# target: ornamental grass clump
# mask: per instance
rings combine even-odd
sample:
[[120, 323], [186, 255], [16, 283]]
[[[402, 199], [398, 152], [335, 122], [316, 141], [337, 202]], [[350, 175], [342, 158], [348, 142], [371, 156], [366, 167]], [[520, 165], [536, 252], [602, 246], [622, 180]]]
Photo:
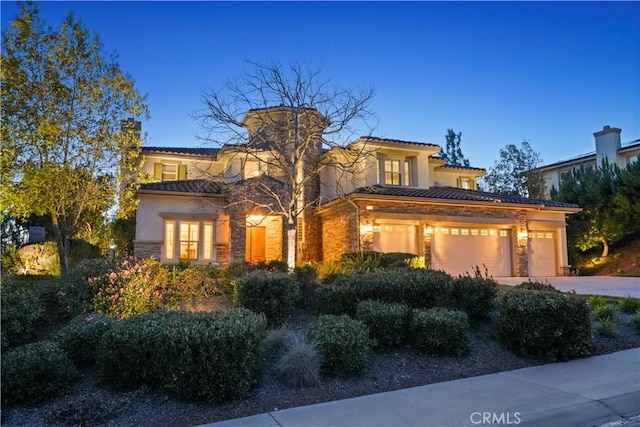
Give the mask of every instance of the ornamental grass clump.
[[631, 296], [627, 296], [619, 300], [619, 306], [622, 312], [629, 314], [634, 314], [640, 310], [640, 298], [636, 298]]
[[293, 388], [312, 387], [319, 383], [321, 359], [319, 351], [316, 344], [303, 334], [293, 332], [288, 334], [288, 338], [285, 347], [274, 368], [277, 378], [286, 385]]

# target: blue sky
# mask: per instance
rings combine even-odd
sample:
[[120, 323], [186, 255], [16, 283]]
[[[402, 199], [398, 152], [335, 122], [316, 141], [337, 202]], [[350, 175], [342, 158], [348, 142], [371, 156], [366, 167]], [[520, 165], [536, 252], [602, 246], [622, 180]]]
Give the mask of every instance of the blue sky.
[[[201, 107], [201, 90], [219, 87], [248, 68], [244, 60], [287, 64], [296, 61], [323, 68], [323, 75], [346, 87], [372, 85], [377, 92], [372, 108], [380, 120], [374, 136], [442, 144], [448, 127], [462, 133], [462, 150], [473, 166], [490, 168], [503, 146], [529, 139], [546, 164], [595, 150], [592, 133], [608, 125], [622, 128], [623, 143], [640, 137], [640, 2], [304, 2], [41, 2], [42, 17], [55, 26], [71, 10], [100, 37], [107, 51], [118, 51], [121, 67], [133, 76], [140, 91], [147, 94], [152, 119], [142, 124], [152, 146], [202, 146], [195, 136], [200, 129], [189, 114]], [[16, 3], [1, 1], [3, 31], [18, 10]]]

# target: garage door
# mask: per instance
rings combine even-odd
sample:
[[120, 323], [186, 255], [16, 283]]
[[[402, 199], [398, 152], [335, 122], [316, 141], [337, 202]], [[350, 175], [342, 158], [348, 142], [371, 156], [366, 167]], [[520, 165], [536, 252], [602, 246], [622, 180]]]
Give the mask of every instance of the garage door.
[[487, 267], [489, 275], [496, 276], [512, 276], [510, 241], [510, 230], [486, 228], [438, 227], [433, 230], [431, 264], [433, 269], [443, 270], [453, 275], [464, 274], [468, 272], [472, 275], [477, 265], [484, 274], [483, 265]]
[[528, 234], [528, 272], [529, 276], [538, 277], [552, 277], [556, 276], [556, 255], [555, 232], [531, 231]]
[[373, 250], [381, 252], [398, 252], [418, 254], [417, 238], [415, 225], [393, 224], [374, 225], [373, 240]]

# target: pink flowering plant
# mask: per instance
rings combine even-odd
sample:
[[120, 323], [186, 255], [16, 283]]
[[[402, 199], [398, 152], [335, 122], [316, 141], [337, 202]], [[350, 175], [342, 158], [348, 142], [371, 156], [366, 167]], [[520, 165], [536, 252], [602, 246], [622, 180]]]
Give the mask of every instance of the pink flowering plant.
[[173, 308], [174, 302], [170, 292], [168, 270], [152, 257], [140, 260], [133, 258], [126, 258], [113, 269], [103, 275], [89, 279], [89, 283], [96, 291], [93, 303], [95, 311], [102, 314], [115, 316], [119, 318], [124, 318], [145, 313], [162, 308]]

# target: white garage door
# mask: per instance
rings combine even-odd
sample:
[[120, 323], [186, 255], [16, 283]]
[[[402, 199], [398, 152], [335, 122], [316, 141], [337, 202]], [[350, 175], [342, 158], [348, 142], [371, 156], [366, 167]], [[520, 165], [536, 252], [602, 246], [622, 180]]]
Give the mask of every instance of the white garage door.
[[490, 276], [512, 276], [511, 266], [510, 231], [506, 230], [491, 228], [436, 227], [434, 231], [432, 242], [431, 267], [435, 269], [443, 270], [453, 275], [464, 274], [468, 272], [472, 275], [477, 265], [483, 274], [485, 265]]
[[417, 238], [415, 225], [391, 224], [374, 225], [373, 242], [373, 247], [374, 251], [385, 252], [398, 252], [418, 254]]
[[529, 276], [538, 277], [552, 277], [556, 276], [556, 255], [555, 232], [531, 231], [528, 234], [528, 272]]

